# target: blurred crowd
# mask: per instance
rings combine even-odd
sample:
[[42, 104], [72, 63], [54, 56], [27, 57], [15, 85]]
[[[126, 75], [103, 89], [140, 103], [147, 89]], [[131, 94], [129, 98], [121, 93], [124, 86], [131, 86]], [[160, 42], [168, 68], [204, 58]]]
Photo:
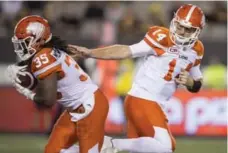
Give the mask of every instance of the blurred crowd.
[[[100, 2], [76, 1], [61, 1], [57, 2], [49, 1], [17, 1], [0, 1], [0, 35], [3, 36], [11, 35], [16, 21], [24, 16], [34, 14], [43, 16], [48, 19], [52, 26], [52, 29], [55, 33], [68, 36], [73, 35], [82, 38], [88, 38], [97, 40], [99, 39], [103, 45], [107, 43], [112, 43], [118, 41], [118, 36], [130, 36], [140, 34], [145, 34], [149, 26], [155, 25], [168, 26], [172, 18], [174, 13], [179, 6], [187, 2], [174, 1], [176, 2], [144, 2], [136, 1], [130, 2], [126, 1], [120, 2], [112, 2], [104, 1]], [[202, 2], [197, 2], [192, 2], [201, 7], [206, 15], [207, 21], [209, 27], [221, 27], [226, 24], [227, 18], [226, 5], [226, 1]]]
[[[108, 45], [118, 43], [122, 38], [126, 39], [138, 36], [144, 36], [150, 26], [157, 25], [169, 27], [169, 25], [174, 13], [179, 6], [187, 2], [174, 1], [176, 2], [146, 2], [136, 1], [130, 2], [126, 1], [118, 2], [119, 1], [113, 2], [104, 1], [96, 2], [81, 1], [75, 2], [71, 1], [69, 2], [61, 1], [57, 2], [49, 1], [0, 1], [0, 37], [10, 37], [13, 33], [13, 28], [18, 20], [19, 19], [24, 16], [33, 14], [40, 15], [48, 19], [49, 23], [51, 24], [52, 30], [55, 35], [60, 35], [64, 38], [69, 37], [80, 39], [85, 39], [98, 42], [101, 45]], [[137, 70], [137, 66], [141, 59], [131, 60], [126, 60], [119, 62], [112, 61], [106, 62], [89, 59], [81, 62], [82, 66], [99, 85], [105, 88], [116, 88], [114, 90], [120, 95], [125, 95], [126, 92], [130, 87], [132, 79], [132, 74]], [[227, 14], [226, 1], [202, 2], [196, 1], [192, 3], [201, 7], [206, 15], [207, 22], [206, 31], [211, 31], [203, 33], [203, 39], [208, 40], [226, 41], [226, 32]], [[205, 80], [205, 87], [214, 88], [226, 88], [226, 65], [222, 64], [218, 58], [213, 57], [208, 65], [203, 65], [203, 69]], [[115, 86], [109, 87], [107, 81], [104, 84], [103, 80], [109, 80]], [[116, 78], [107, 78], [114, 75]], [[219, 74], [219, 77], [215, 77], [215, 74]]]

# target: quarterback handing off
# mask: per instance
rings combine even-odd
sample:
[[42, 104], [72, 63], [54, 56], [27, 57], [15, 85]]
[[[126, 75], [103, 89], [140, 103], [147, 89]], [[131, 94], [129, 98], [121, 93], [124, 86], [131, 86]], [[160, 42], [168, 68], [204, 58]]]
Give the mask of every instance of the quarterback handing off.
[[[23, 66], [15, 65], [10, 65], [7, 70], [7, 74], [18, 92], [35, 102], [36, 104], [50, 106], [54, 105], [56, 101], [63, 105], [66, 109], [57, 122], [53, 129], [45, 149], [45, 153], [70, 153], [76, 149], [81, 153], [99, 153], [103, 143], [105, 119], [106, 119], [108, 111], [108, 102], [106, 98], [98, 88], [97, 85], [92, 82], [90, 78], [68, 54], [68, 49], [66, 44], [57, 37], [53, 36], [52, 35], [48, 21], [39, 16], [27, 16], [19, 21], [16, 26], [14, 31], [14, 35], [12, 39], [16, 53], [25, 65]], [[18, 79], [18, 75], [24, 76], [30, 71], [37, 81], [37, 84], [34, 90], [25, 87], [20, 84], [22, 80]], [[78, 142], [79, 146], [73, 145]], [[26, 66], [28, 71], [25, 72]]]
[[75, 48], [75, 53], [81, 52], [84, 56], [98, 59], [115, 60], [138, 57], [144, 57], [144, 61], [136, 75], [131, 88], [125, 100], [125, 111], [127, 118], [128, 125], [127, 130], [127, 135], [129, 139], [111, 139], [112, 144], [111, 149], [124, 150], [134, 152], [163, 153], [172, 153], [175, 149], [175, 140], [171, 134], [168, 125], [168, 120], [163, 110], [167, 102], [174, 93], [179, 85], [185, 85], [190, 92], [198, 92], [202, 85], [202, 75], [200, 69], [200, 65], [204, 52], [204, 47], [202, 43], [198, 38], [205, 24], [205, 16], [201, 9], [197, 6], [189, 4], [180, 7], [175, 14], [168, 29], [164, 27], [154, 26], [150, 28], [141, 42], [129, 46], [125, 45], [117, 45], [96, 49], [89, 49], [77, 46], [70, 45]]

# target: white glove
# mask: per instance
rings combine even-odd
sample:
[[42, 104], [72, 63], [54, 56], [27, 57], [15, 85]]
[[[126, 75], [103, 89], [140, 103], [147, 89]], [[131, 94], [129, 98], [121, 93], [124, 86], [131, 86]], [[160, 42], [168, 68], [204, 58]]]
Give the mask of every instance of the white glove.
[[35, 95], [35, 93], [30, 90], [26, 88], [25, 88], [18, 83], [21, 83], [20, 79], [18, 78], [18, 74], [25, 76], [26, 74], [23, 72], [27, 66], [28, 65], [22, 66], [18, 66], [14, 64], [8, 66], [5, 72], [6, 77], [9, 79], [18, 92], [23, 95], [27, 98], [31, 100], [33, 100]]
[[13, 84], [16, 89], [20, 94], [24, 95], [27, 99], [34, 100], [35, 93], [32, 91], [26, 88], [25, 88], [19, 84], [14, 81]]
[[15, 81], [19, 83], [21, 83], [20, 79], [18, 78], [18, 74], [25, 76], [26, 74], [23, 72], [27, 66], [28, 65], [22, 66], [18, 66], [14, 64], [10, 65], [9, 65], [6, 70], [5, 73], [6, 78], [7, 78], [13, 83]]

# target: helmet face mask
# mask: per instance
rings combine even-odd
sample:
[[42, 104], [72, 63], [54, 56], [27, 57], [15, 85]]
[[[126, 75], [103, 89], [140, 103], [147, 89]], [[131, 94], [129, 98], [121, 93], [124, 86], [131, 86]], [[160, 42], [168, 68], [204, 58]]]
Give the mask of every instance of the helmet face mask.
[[187, 24], [180, 20], [179, 21], [175, 18], [171, 21], [170, 30], [171, 36], [171, 40], [177, 45], [187, 46], [189, 47], [193, 45], [198, 39], [199, 33], [200, 35], [201, 29], [198, 27], [194, 27], [188, 24]]
[[34, 38], [30, 36], [25, 38], [26, 39], [16, 39], [18, 38], [14, 36], [13, 38], [12, 36], [13, 47], [14, 45], [14, 50], [18, 57], [22, 60], [26, 60], [33, 56], [36, 52], [36, 49], [32, 47]]

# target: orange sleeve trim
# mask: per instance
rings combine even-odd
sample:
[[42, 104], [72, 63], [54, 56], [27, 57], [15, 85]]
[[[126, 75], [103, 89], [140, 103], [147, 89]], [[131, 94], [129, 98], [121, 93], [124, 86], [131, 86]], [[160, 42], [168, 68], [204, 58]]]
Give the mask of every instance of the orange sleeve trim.
[[60, 70], [61, 72], [61, 64], [60, 64], [56, 66], [51, 68], [46, 71], [42, 73], [37, 76], [38, 79], [43, 79], [49, 75], [54, 72], [58, 72]]
[[165, 53], [165, 51], [161, 49], [154, 46], [153, 43], [151, 43], [145, 36], [144, 40], [156, 53], [158, 56], [159, 56]]
[[185, 70], [189, 72], [193, 65], [193, 63], [189, 63], [191, 64], [188, 64], [187, 68]]
[[174, 60], [172, 60], [169, 64], [169, 70], [167, 74], [165, 75], [164, 79], [167, 81], [171, 81], [172, 79], [172, 75], [174, 71], [174, 67], [176, 66], [176, 62], [177, 62], [175, 58]]

